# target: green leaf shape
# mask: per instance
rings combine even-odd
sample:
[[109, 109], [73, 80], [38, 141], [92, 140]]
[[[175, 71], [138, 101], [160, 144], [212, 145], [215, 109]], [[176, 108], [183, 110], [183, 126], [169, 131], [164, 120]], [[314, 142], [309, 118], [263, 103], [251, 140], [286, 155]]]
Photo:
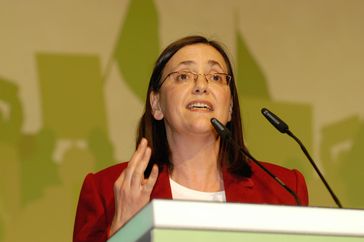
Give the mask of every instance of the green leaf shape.
[[238, 93], [240, 97], [253, 97], [270, 99], [271, 98], [269, 93], [267, 81], [265, 75], [249, 50], [241, 34], [239, 32], [236, 34], [237, 52], [237, 83]]
[[345, 206], [349, 207], [364, 208], [364, 192], [357, 192], [363, 188], [358, 184], [363, 184], [364, 170], [364, 163], [362, 162], [364, 158], [363, 149], [364, 151], [364, 122], [361, 120], [358, 131], [353, 138], [353, 143], [352, 147], [347, 156], [347, 159], [340, 161], [340, 163], [342, 166], [342, 175], [345, 179], [341, 180], [346, 182], [345, 187], [346, 192], [345, 197], [348, 201]]
[[18, 95], [18, 87], [14, 84], [8, 80], [0, 79], [0, 100], [8, 106], [9, 110], [9, 115], [5, 115], [0, 108], [0, 141], [10, 144], [16, 144], [20, 138], [21, 134], [21, 126], [23, 122], [23, 112], [20, 99]]
[[60, 182], [57, 165], [52, 158], [56, 140], [53, 131], [48, 129], [43, 129], [35, 135], [23, 135], [20, 144], [19, 152], [21, 160], [21, 192], [22, 196], [21, 201], [23, 206], [27, 205], [43, 196], [46, 188], [52, 185], [59, 184]]
[[92, 130], [91, 131], [87, 139], [90, 151], [94, 156], [97, 162], [96, 163], [96, 170], [99, 170], [106, 167], [111, 165], [114, 164], [115, 160], [113, 157], [114, 148], [107, 134], [103, 129], [96, 128]]
[[93, 129], [97, 127], [106, 131], [107, 127], [105, 106], [104, 87], [102, 82], [100, 61], [99, 57], [95, 55], [77, 54], [66, 54], [41, 53], [37, 54], [37, 61], [42, 102], [43, 118], [45, 127], [53, 130], [57, 138], [74, 139], [79, 139], [86, 138]]
[[4, 229], [3, 228], [5, 227], [4, 224], [2, 217], [0, 217], [0, 241], [3, 241], [4, 235]]
[[364, 146], [364, 122], [357, 116], [349, 116], [349, 117], [327, 125], [322, 130], [322, 137], [320, 147], [320, 159], [323, 163], [326, 172], [325, 176], [330, 186], [335, 192], [342, 202], [344, 207], [361, 208], [364, 206], [364, 193], [360, 192], [359, 184], [363, 184], [362, 179], [364, 175], [364, 164], [362, 161], [364, 158], [363, 152]]
[[146, 92], [153, 65], [159, 53], [158, 20], [158, 16], [156, 8], [152, 0], [132, 0], [130, 3], [127, 15], [118, 41], [117, 42], [115, 53], [115, 57], [119, 68], [127, 84], [136, 95], [138, 98], [145, 99]]

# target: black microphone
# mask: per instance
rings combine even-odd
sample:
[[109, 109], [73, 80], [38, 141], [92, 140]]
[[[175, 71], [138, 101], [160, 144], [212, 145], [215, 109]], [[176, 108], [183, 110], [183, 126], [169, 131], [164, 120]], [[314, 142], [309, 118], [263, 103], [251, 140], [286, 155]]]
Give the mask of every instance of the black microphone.
[[263, 165], [252, 156], [247, 150], [242, 147], [241, 147], [233, 140], [232, 135], [229, 129], [228, 129], [219, 121], [215, 118], [211, 118], [211, 122], [213, 126], [221, 138], [226, 141], [238, 148], [241, 153], [249, 158], [264, 171], [271, 177], [279, 184], [288, 192], [293, 196], [295, 200], [297, 205], [301, 205], [301, 202], [296, 193], [291, 189], [281, 180], [271, 172]]
[[268, 109], [264, 108], [261, 111], [262, 113], [272, 125], [282, 133], [288, 133], [286, 132], [290, 130], [289, 129], [288, 125], [284, 122], [277, 116], [269, 111]]
[[284, 122], [277, 116], [265, 108], [262, 108], [261, 112], [273, 126], [277, 129], [282, 133], [285, 133], [294, 139], [299, 145], [307, 158], [324, 184], [326, 188], [329, 192], [336, 204], [339, 208], [342, 208], [342, 205], [337, 197], [329, 185], [317, 166], [307, 150], [301, 141], [289, 130], [288, 125]]

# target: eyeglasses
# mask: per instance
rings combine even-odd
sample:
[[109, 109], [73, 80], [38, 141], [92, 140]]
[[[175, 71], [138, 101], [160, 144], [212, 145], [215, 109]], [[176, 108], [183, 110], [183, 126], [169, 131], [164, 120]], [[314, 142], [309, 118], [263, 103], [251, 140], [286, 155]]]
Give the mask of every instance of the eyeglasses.
[[184, 83], [193, 81], [197, 81], [198, 77], [202, 74], [204, 76], [208, 83], [212, 83], [222, 85], [229, 85], [229, 83], [232, 78], [229, 74], [223, 73], [212, 73], [204, 74], [196, 73], [188, 71], [176, 71], [168, 74], [163, 80], [159, 86], [160, 87], [162, 86], [166, 79], [170, 78], [177, 83]]

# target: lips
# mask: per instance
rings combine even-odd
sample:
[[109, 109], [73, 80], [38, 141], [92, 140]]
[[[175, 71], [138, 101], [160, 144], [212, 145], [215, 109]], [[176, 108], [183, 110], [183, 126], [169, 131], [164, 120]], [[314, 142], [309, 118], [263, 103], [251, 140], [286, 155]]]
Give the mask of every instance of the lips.
[[186, 107], [188, 110], [195, 111], [199, 110], [200, 111], [213, 111], [213, 105], [209, 102], [207, 101], [197, 100], [195, 101], [189, 102]]

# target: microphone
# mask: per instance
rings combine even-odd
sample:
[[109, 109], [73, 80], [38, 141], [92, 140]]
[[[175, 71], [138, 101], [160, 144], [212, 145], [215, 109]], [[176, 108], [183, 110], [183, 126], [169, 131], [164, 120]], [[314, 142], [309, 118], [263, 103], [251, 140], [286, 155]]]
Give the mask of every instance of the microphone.
[[301, 202], [296, 193], [291, 189], [281, 180], [271, 172], [262, 164], [251, 155], [247, 150], [242, 147], [241, 147], [233, 140], [232, 135], [229, 129], [226, 128], [220, 121], [215, 118], [211, 118], [211, 122], [218, 134], [221, 138], [237, 148], [241, 153], [249, 158], [264, 171], [286, 190], [289, 193], [293, 196], [295, 200], [297, 205], [301, 205]]
[[285, 133], [295, 140], [299, 145], [301, 149], [304, 153], [307, 159], [308, 159], [323, 183], [338, 207], [342, 209], [342, 205], [339, 200], [335, 194], [322, 174], [307, 150], [301, 141], [289, 130], [288, 125], [284, 122], [277, 116], [265, 108], [262, 108], [261, 112], [273, 126], [277, 129], [282, 133]]
[[264, 108], [261, 111], [262, 113], [272, 125], [282, 133], [288, 133], [286, 132], [290, 130], [289, 129], [288, 125], [284, 122], [277, 116], [269, 111], [268, 109]]

